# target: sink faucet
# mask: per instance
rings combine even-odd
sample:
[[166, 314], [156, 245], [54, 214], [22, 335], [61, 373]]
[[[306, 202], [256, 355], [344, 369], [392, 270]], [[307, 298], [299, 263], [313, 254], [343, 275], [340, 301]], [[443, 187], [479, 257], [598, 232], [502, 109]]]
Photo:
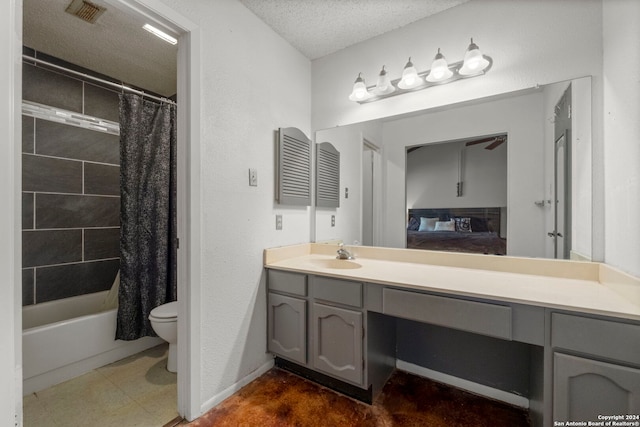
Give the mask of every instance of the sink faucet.
[[350, 260], [355, 259], [353, 255], [343, 247], [345, 246], [341, 243], [339, 245], [339, 249], [337, 250], [337, 254], [336, 258], [338, 259], [345, 260]]

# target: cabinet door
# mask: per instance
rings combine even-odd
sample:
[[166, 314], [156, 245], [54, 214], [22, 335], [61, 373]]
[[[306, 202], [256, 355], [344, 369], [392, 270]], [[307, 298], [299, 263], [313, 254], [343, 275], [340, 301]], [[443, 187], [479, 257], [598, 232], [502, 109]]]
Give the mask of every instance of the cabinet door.
[[554, 390], [553, 399], [554, 405], [553, 412], [555, 421], [599, 421], [597, 415], [640, 414], [640, 370], [618, 365], [563, 354], [554, 353]]
[[363, 317], [362, 312], [355, 311], [314, 303], [313, 310], [314, 343], [313, 352], [313, 365], [315, 369], [330, 375], [336, 378], [346, 380], [361, 385], [363, 381]]
[[306, 364], [307, 360], [306, 337], [306, 301], [301, 299], [270, 293], [268, 296], [268, 350], [278, 355], [295, 362]]

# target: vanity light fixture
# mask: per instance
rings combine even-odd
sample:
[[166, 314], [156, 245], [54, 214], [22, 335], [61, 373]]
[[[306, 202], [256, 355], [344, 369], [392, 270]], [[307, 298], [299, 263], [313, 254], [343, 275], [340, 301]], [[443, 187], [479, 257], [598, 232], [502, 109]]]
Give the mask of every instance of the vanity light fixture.
[[145, 24], [142, 28], [163, 40], [173, 45], [177, 45], [177, 39], [173, 37], [159, 29], [149, 24]]
[[419, 72], [414, 65], [410, 56], [403, 70], [401, 78], [390, 81], [384, 65], [381, 69], [376, 86], [366, 87], [363, 75], [359, 72], [349, 99], [362, 104], [409, 92], [419, 91], [435, 85], [441, 85], [465, 78], [469, 78], [484, 75], [491, 67], [494, 61], [490, 57], [482, 54], [478, 46], [471, 40], [463, 60], [449, 65], [439, 48], [432, 63], [430, 70]]

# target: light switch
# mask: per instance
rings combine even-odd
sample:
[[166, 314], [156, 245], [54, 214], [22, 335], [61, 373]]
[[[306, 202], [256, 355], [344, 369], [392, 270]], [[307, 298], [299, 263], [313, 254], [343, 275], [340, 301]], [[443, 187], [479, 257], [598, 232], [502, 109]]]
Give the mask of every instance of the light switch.
[[257, 169], [253, 168], [250, 168], [249, 171], [249, 185], [252, 186], [257, 186]]
[[334, 227], [335, 225], [335, 215], [331, 215], [331, 226]]

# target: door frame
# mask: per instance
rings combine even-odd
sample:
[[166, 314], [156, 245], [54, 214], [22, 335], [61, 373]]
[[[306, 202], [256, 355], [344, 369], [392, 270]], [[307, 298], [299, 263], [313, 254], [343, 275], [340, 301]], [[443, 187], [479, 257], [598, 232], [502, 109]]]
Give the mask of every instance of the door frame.
[[[372, 193], [372, 202], [373, 206], [372, 219], [372, 246], [381, 246], [382, 226], [382, 219], [381, 214], [383, 206], [382, 201], [382, 148], [371, 138], [361, 133], [361, 158], [360, 163], [362, 166], [362, 153], [366, 150], [370, 150], [373, 154]], [[360, 205], [361, 233], [363, 239], [363, 214], [364, 214], [362, 190], [364, 187], [363, 175], [361, 170], [360, 177], [360, 186], [361, 190]]]

